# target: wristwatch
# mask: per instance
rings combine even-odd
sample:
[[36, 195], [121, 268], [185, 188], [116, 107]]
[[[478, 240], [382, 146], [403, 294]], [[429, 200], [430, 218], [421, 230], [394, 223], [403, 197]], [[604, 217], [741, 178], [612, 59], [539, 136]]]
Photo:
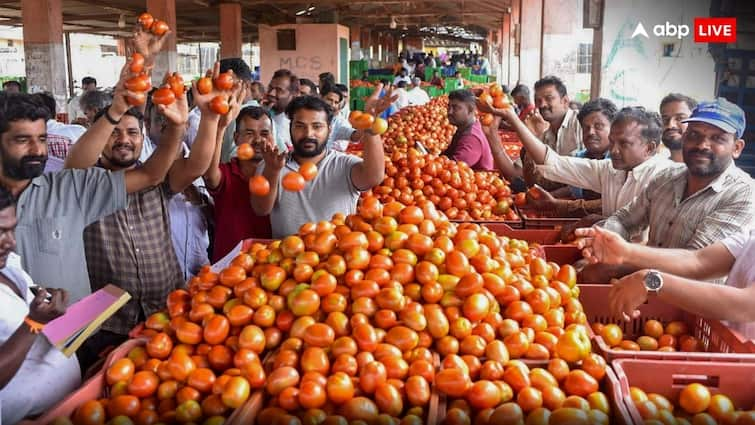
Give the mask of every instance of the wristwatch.
[[651, 293], [657, 295], [663, 286], [663, 278], [660, 272], [656, 270], [649, 270], [646, 274], [644, 278], [644, 285], [648, 293]]

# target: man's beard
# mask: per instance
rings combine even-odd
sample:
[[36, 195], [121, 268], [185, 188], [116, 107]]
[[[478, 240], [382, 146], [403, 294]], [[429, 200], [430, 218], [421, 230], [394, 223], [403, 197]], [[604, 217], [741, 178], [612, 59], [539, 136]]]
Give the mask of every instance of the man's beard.
[[138, 161], [138, 156], [134, 153], [136, 153], [134, 148], [123, 144], [113, 145], [112, 152], [119, 148], [124, 146], [130, 149], [134, 155], [131, 159], [121, 159], [114, 157], [116, 156], [110, 157], [106, 156], [103, 152], [102, 156], [110, 163], [118, 167], [125, 168], [131, 167], [133, 165]]
[[[19, 161], [15, 161], [3, 152], [2, 159], [2, 164], [5, 176], [15, 180], [25, 180], [32, 179], [41, 175], [44, 171], [47, 158], [46, 156], [37, 156], [29, 155], [22, 157]], [[34, 161], [38, 161], [40, 164], [29, 164]]]
[[[327, 142], [319, 143], [317, 139], [311, 138], [304, 138], [293, 144], [294, 152], [293, 150], [294, 155], [305, 158], [310, 158], [315, 157], [319, 155], [325, 150]], [[302, 148], [305, 143], [313, 143], [318, 146], [313, 150], [309, 151]]]
[[[683, 158], [691, 175], [698, 177], [709, 177], [719, 175], [727, 168], [731, 161], [727, 162], [716, 157], [712, 152], [708, 152], [697, 149], [691, 149], [683, 153]], [[701, 154], [708, 158], [709, 162], [707, 166], [699, 165], [692, 162], [691, 155], [693, 154]]]
[[677, 130], [667, 130], [662, 133], [661, 141], [668, 149], [673, 151], [682, 149], [682, 140], [681, 133], [677, 131], [678, 137], [673, 137], [673, 133]]

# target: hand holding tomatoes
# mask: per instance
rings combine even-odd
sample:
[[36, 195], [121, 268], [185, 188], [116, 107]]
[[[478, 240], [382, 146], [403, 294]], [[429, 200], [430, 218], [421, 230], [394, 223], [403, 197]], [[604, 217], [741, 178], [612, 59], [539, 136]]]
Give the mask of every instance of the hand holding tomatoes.
[[133, 44], [134, 50], [144, 56], [148, 64], [152, 64], [154, 60], [154, 56], [161, 51], [167, 39], [166, 35], [170, 33], [170, 29], [166, 22], [154, 18], [151, 14], [145, 12], [140, 15], [138, 19], [138, 23], [133, 34]]
[[174, 92], [169, 83], [172, 76], [167, 74], [164, 80], [164, 85], [153, 94], [153, 101], [156, 105], [159, 113], [163, 115], [167, 120], [169, 124], [177, 127], [184, 126], [188, 120], [189, 109], [186, 97], [183, 94], [177, 98]]
[[276, 146], [266, 144], [262, 146], [261, 153], [263, 160], [265, 164], [265, 168], [268, 168], [275, 172], [279, 172], [285, 165], [288, 154], [288, 152], [280, 152]]
[[[232, 72], [220, 73], [220, 63], [216, 62], [212, 70], [208, 70], [204, 77], [193, 83], [193, 90], [194, 102], [204, 114], [208, 114], [227, 115], [232, 108], [235, 102], [240, 105], [243, 101], [242, 95], [244, 92], [239, 81], [235, 81]], [[240, 103], [237, 99], [241, 99]]]

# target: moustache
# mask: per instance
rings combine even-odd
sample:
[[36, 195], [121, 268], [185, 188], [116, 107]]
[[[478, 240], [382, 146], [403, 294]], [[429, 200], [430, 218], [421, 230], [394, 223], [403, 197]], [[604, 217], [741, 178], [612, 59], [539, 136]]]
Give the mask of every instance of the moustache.
[[671, 129], [667, 129], [663, 131], [663, 134], [666, 134], [675, 133], [679, 135], [682, 135], [682, 133], [680, 130], [673, 128]]
[[317, 139], [313, 138], [306, 138], [301, 140], [300, 140], [299, 144], [311, 143], [317, 145], [319, 144], [319, 141]]
[[540, 107], [542, 108], [538, 108], [538, 109], [541, 114], [541, 115], [546, 112], [552, 112], [552, 108], [550, 107]]
[[595, 143], [601, 142], [601, 138], [598, 136], [590, 136], [584, 141], [597, 142]]
[[711, 161], [715, 159], [715, 155], [711, 152], [706, 150], [698, 149], [691, 149], [686, 152], [688, 156], [689, 155], [700, 155], [705, 157], [711, 160]]
[[134, 149], [133, 145], [121, 143], [119, 144], [115, 144], [112, 149], [114, 150], [124, 148], [129, 150], [133, 152], [134, 150]]
[[27, 156], [23, 157], [20, 161], [21, 165], [27, 165], [32, 162], [36, 162], [45, 163], [48, 157], [44, 156], [40, 156], [36, 155], [38, 156]]

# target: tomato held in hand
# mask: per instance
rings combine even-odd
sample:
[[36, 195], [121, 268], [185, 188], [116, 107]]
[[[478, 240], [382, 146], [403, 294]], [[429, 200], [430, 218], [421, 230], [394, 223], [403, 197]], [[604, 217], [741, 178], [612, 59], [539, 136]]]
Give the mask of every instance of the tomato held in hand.
[[375, 135], [380, 135], [384, 134], [387, 130], [388, 128], [388, 124], [386, 120], [382, 118], [378, 117], [376, 117], [374, 122], [371, 128], [372, 133], [377, 134]]
[[234, 80], [233, 76], [230, 73], [226, 72], [220, 74], [213, 80], [215, 88], [219, 90], [229, 90], [233, 88]]
[[500, 109], [508, 108], [509, 104], [508, 100], [505, 96], [502, 96], [494, 98], [493, 105], [495, 108]]
[[300, 166], [299, 172], [306, 181], [311, 181], [317, 174], [317, 167], [314, 163], [310, 162], [306, 162]]
[[224, 115], [228, 113], [230, 109], [228, 102], [225, 97], [221, 96], [216, 96], [211, 100], [210, 105], [210, 109], [214, 112], [220, 115]]
[[124, 82], [124, 87], [128, 90], [134, 92], [145, 92], [150, 90], [151, 84], [149, 78], [146, 74], [140, 74], [140, 75], [133, 77], [129, 79]]
[[493, 124], [494, 119], [493, 115], [488, 113], [485, 113], [480, 116], [480, 123], [484, 126], [489, 126]]
[[209, 94], [212, 90], [213, 86], [212, 84], [212, 80], [208, 77], [202, 77], [196, 82], [197, 89], [199, 93], [204, 95]]
[[151, 32], [156, 35], [161, 36], [168, 32], [169, 31], [169, 27], [167, 23], [163, 21], [159, 20], [155, 20], [155, 21], [151, 27]]
[[268, 181], [263, 175], [258, 175], [253, 177], [249, 181], [249, 190], [253, 195], [258, 196], [263, 196], [267, 195], [270, 191], [270, 185]]
[[154, 17], [149, 13], [145, 12], [138, 16], [138, 21], [137, 21], [142, 27], [145, 31], [150, 29], [154, 23], [155, 21]]
[[132, 95], [127, 96], [127, 103], [132, 106], [138, 106], [143, 105], [146, 101], [146, 94], [143, 92], [137, 92]]
[[174, 92], [168, 87], [163, 87], [154, 92], [152, 99], [154, 103], [160, 105], [169, 105], [175, 102], [176, 98]]
[[131, 57], [130, 70], [133, 73], [139, 73], [143, 71], [144, 67], [145, 59], [143, 55], [139, 53], [133, 53]]
[[244, 143], [237, 147], [237, 155], [240, 160], [251, 160], [254, 156], [255, 152], [250, 143]]
[[176, 99], [180, 97], [185, 93], [185, 87], [184, 80], [181, 75], [177, 73], [173, 73], [172, 75], [168, 77], [168, 84], [175, 95]]
[[297, 172], [289, 172], [282, 180], [282, 185], [285, 190], [293, 192], [299, 192], [304, 188], [305, 184], [305, 180], [303, 176]]

